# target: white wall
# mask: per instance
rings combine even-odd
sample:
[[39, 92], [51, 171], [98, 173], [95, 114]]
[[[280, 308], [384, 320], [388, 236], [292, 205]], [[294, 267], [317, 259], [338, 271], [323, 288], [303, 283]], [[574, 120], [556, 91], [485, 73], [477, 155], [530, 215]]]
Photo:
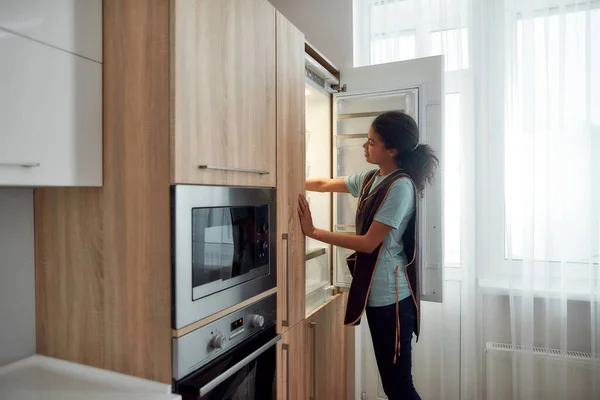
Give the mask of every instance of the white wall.
[[304, 33], [307, 40], [338, 68], [351, 68], [353, 64], [352, 0], [269, 0], [285, 17]]
[[0, 366], [36, 353], [35, 318], [35, 285], [33, 203], [33, 189], [4, 189], [0, 188]]

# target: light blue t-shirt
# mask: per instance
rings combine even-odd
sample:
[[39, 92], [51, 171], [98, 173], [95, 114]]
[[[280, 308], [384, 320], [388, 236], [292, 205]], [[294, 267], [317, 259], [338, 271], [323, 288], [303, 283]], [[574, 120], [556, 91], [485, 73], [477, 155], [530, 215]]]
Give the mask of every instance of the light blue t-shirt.
[[[385, 200], [373, 219], [393, 228], [386, 236], [383, 241], [392, 255], [393, 259], [385, 248], [381, 250], [372, 281], [367, 305], [371, 307], [387, 306], [396, 302], [396, 265], [401, 266], [398, 282], [398, 300], [402, 300], [410, 296], [410, 291], [405, 274], [402, 268], [408, 263], [404, 250], [402, 237], [415, 211], [415, 197], [413, 184], [407, 178], [400, 178], [393, 183]], [[363, 181], [369, 170], [345, 178], [345, 184], [352, 196], [359, 197]], [[389, 175], [382, 176], [376, 175], [370, 193], [374, 190], [380, 182]]]

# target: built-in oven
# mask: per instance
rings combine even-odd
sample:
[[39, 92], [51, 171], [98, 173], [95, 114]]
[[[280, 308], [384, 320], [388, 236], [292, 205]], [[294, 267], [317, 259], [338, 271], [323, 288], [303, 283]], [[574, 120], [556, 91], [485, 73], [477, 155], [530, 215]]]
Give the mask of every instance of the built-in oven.
[[240, 303], [276, 287], [277, 283], [275, 263], [276, 217], [274, 189], [183, 185], [171, 186], [173, 273], [173, 329], [180, 329], [213, 314]]
[[275, 293], [236, 312], [221, 318], [186, 335], [173, 339], [173, 384], [174, 392], [181, 395], [184, 400], [268, 400], [276, 398], [276, 345], [281, 336], [276, 333], [276, 296]]

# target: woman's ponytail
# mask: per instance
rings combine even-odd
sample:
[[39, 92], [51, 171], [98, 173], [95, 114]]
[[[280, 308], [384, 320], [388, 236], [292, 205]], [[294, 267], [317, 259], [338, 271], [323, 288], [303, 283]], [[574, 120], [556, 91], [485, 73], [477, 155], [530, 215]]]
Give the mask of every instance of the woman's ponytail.
[[419, 144], [411, 152], [399, 155], [399, 160], [401, 168], [403, 168], [415, 183], [419, 195], [422, 196], [424, 190], [427, 185], [433, 183], [436, 171], [439, 165], [439, 161], [431, 147], [426, 144]]

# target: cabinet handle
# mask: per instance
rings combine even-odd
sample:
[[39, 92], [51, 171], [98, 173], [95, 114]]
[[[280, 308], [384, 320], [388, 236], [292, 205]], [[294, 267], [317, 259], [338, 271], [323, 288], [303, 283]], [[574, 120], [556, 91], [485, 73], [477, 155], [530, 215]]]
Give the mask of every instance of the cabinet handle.
[[282, 239], [286, 241], [286, 319], [282, 321], [282, 326], [289, 327], [290, 303], [290, 290], [289, 286], [290, 282], [290, 242], [288, 233], [282, 234]]
[[312, 395], [311, 400], [316, 400], [316, 326], [317, 324], [311, 320], [310, 325], [311, 330], [312, 328], [313, 342], [313, 356], [312, 377]]
[[218, 166], [206, 165], [199, 165], [198, 168], [201, 169], [219, 170], [224, 171], [228, 171], [241, 172], [257, 174], [262, 175], [269, 175], [270, 173], [269, 171], [257, 170], [239, 168], [229, 167]]
[[285, 350], [287, 354], [286, 361], [286, 377], [287, 381], [286, 388], [286, 400], [290, 399], [289, 393], [290, 395], [290, 369], [289, 350], [289, 346], [287, 343], [283, 343], [285, 344], [282, 344], [282, 351]]
[[0, 162], [0, 166], [8, 166], [25, 167], [29, 168], [34, 167], [39, 167], [40, 165], [40, 163], [34, 162]]

